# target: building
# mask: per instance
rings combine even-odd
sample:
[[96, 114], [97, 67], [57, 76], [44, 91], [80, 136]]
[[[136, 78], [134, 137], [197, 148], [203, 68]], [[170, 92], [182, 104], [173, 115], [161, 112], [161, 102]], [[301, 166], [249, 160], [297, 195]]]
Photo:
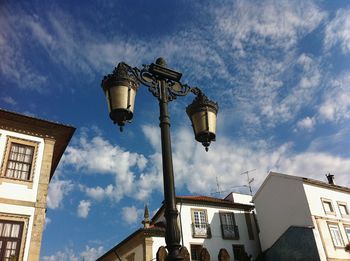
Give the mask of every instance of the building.
[[48, 185], [51, 179], [63, 153], [75, 130], [75, 128], [15, 113], [0, 109], [0, 213], [0, 260], [5, 260], [35, 261], [39, 260], [42, 234], [45, 220], [46, 204]]
[[[255, 259], [260, 254], [260, 248], [257, 228], [254, 210], [254, 206], [251, 202], [251, 196], [234, 193], [230, 193], [225, 199], [203, 196], [184, 196], [176, 198], [177, 206], [179, 213], [178, 221], [181, 234], [181, 245], [186, 247], [189, 252], [192, 261], [198, 260], [199, 252], [203, 247], [207, 249], [212, 258], [217, 258], [221, 248], [225, 248], [233, 260], [241, 260], [243, 255], [250, 256]], [[144, 227], [138, 230], [96, 260], [103, 261], [121, 260], [130, 261], [146, 261], [155, 260], [157, 252], [160, 246], [165, 246], [165, 242], [164, 238], [165, 230], [164, 205], [162, 205], [150, 222], [146, 211]]]
[[262, 249], [266, 260], [350, 260], [350, 254], [345, 251], [345, 245], [349, 243], [350, 239], [350, 217], [349, 213], [350, 197], [350, 188], [335, 185], [331, 174], [327, 176], [329, 182], [323, 182], [312, 179], [270, 172], [268, 176], [255, 195], [253, 200], [256, 208], [257, 217], [260, 229], [260, 240]]

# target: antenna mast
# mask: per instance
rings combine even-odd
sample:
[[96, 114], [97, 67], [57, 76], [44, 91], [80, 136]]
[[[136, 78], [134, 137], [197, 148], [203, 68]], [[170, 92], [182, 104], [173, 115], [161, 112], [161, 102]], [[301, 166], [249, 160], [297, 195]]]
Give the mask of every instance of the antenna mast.
[[221, 193], [224, 191], [221, 191], [220, 184], [219, 183], [218, 176], [216, 176], [217, 190], [217, 194], [218, 192], [220, 199], [221, 197]]
[[250, 179], [249, 174], [249, 172], [252, 172], [256, 170], [257, 169], [251, 169], [253, 170], [249, 170], [241, 173], [240, 175], [246, 174], [247, 176], [247, 184], [249, 185], [247, 185], [249, 189], [251, 197], [252, 196], [253, 196], [251, 184], [252, 183], [254, 182], [254, 178]]

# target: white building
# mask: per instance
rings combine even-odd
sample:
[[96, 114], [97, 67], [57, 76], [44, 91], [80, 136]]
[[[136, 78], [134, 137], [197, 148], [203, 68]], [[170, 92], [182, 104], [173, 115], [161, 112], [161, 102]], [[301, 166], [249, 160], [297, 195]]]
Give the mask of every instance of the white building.
[[[198, 259], [199, 253], [202, 247], [206, 248], [213, 259], [217, 259], [220, 249], [225, 248], [233, 260], [241, 260], [243, 253], [255, 259], [260, 253], [260, 248], [257, 228], [254, 211], [254, 206], [251, 202], [251, 196], [234, 193], [231, 193], [224, 199], [202, 196], [189, 196], [177, 197], [177, 208], [179, 212], [179, 216], [178, 221], [181, 234], [181, 245], [187, 248], [193, 261]], [[159, 247], [165, 246], [164, 233], [165, 222], [163, 205], [154, 216], [149, 225], [146, 216], [145, 227], [140, 229], [99, 258], [98, 260], [105, 261], [118, 260], [117, 255], [124, 261], [141, 260], [147, 261], [154, 260]]]
[[49, 182], [53, 175], [63, 153], [74, 132], [75, 128], [3, 110], [0, 109], [0, 209], [0, 261], [14, 260], [19, 261], [38, 261], [40, 256], [40, 250], [42, 234], [45, 219], [47, 191]]
[[349, 213], [350, 197], [350, 188], [335, 185], [333, 182], [333, 175], [327, 175], [328, 183], [306, 178], [270, 172], [268, 176], [255, 195], [253, 200], [255, 204], [260, 231], [260, 239], [262, 250], [265, 255], [265, 260], [350, 260], [350, 254], [345, 251], [345, 245], [349, 243], [350, 239], [350, 217]]

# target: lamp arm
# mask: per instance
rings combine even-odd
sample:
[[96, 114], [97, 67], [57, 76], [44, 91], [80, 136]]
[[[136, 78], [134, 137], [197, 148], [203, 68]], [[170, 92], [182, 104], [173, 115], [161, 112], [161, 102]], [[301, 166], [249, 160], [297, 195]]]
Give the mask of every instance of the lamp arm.
[[[157, 98], [160, 98], [159, 82], [160, 78], [150, 72], [150, 65], [143, 64], [141, 69], [136, 67], [132, 67], [124, 62], [122, 62], [117, 66], [124, 69], [124, 73], [127, 73], [140, 83], [142, 85], [146, 86], [151, 93]], [[184, 84], [179, 81], [176, 81], [168, 79], [161, 79], [165, 81], [167, 87], [167, 91], [168, 101], [174, 100], [179, 96], [186, 96], [190, 92], [197, 96], [197, 97], [201, 97], [206, 98], [202, 90], [197, 87], [192, 87], [187, 84]]]

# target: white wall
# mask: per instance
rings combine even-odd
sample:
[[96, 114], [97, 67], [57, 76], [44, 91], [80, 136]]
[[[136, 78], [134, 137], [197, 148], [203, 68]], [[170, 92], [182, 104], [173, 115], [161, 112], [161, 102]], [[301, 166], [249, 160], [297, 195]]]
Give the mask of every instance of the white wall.
[[35, 165], [34, 173], [33, 186], [32, 188], [29, 188], [25, 185], [10, 183], [3, 181], [0, 185], [0, 198], [5, 198], [17, 200], [21, 200], [35, 202], [36, 200], [40, 174], [41, 168], [41, 164], [43, 156], [44, 144], [44, 139], [36, 137], [22, 134], [8, 131], [0, 129], [0, 162], [2, 163], [5, 151], [6, 146], [7, 136], [10, 136], [18, 138], [37, 142], [39, 143]]
[[[342, 216], [339, 210], [337, 202], [346, 202], [349, 209], [350, 203], [350, 193], [345, 192], [306, 183], [304, 187], [307, 199], [315, 225], [315, 229], [314, 233], [321, 260], [327, 260], [327, 258], [342, 259], [350, 259], [349, 254], [345, 252], [343, 248], [334, 248], [328, 225], [329, 222], [338, 224], [340, 232], [342, 236], [344, 244], [348, 244], [349, 240], [345, 232], [344, 225], [350, 226], [350, 217], [346, 217]], [[321, 198], [327, 199], [332, 201], [333, 208], [335, 212], [335, 215], [331, 214], [326, 214], [324, 210]]]
[[29, 218], [28, 226], [28, 230], [26, 232], [26, 238], [22, 238], [22, 242], [25, 242], [24, 252], [23, 256], [23, 260], [28, 260], [30, 242], [33, 224], [33, 218], [35, 209], [32, 207], [15, 206], [15, 205], [4, 204], [0, 203], [0, 212], [5, 213], [10, 213], [15, 215], [28, 216]]
[[[159, 247], [164, 246], [166, 245], [165, 240], [165, 238], [163, 237], [152, 237], [153, 242], [152, 249], [152, 254], [153, 256], [152, 257], [154, 261], [156, 259], [156, 255], [159, 248]], [[146, 261], [150, 261], [152, 260], [148, 260]]]
[[254, 201], [256, 209], [258, 222], [260, 230], [260, 239], [262, 251], [264, 251], [273, 245], [274, 242], [292, 225], [297, 226], [312, 227], [313, 224], [302, 181], [283, 175], [283, 176], [270, 173], [267, 179], [254, 197]]
[[238, 193], [232, 192], [224, 199], [237, 203], [245, 204], [249, 205], [253, 205], [252, 198], [252, 196], [244, 194], [242, 194]]
[[[183, 240], [184, 245], [190, 253], [190, 244], [200, 244], [207, 248], [213, 259], [217, 258], [220, 249], [225, 248], [233, 260], [233, 251], [232, 244], [243, 244], [247, 253], [255, 258], [259, 253], [259, 249], [258, 236], [254, 222], [252, 218], [252, 224], [255, 240], [249, 240], [248, 232], [245, 218], [244, 211], [230, 209], [228, 208], [222, 208], [207, 206], [196, 206], [185, 204], [181, 207], [178, 203], [178, 210], [181, 211], [181, 217]], [[192, 228], [191, 209], [205, 209], [207, 212], [208, 222], [211, 228], [211, 238], [192, 238]], [[222, 238], [221, 225], [219, 214], [219, 211], [226, 212], [234, 212], [236, 223], [238, 226], [240, 236], [238, 240], [228, 240]]]
[[348, 193], [324, 187], [321, 187], [305, 183], [304, 188], [312, 216], [313, 215], [321, 216], [326, 217], [330, 216], [325, 214], [322, 203], [321, 198], [329, 199], [332, 201], [333, 207], [336, 213], [335, 217], [342, 219], [350, 221], [350, 216], [346, 218], [341, 216], [338, 206], [337, 202], [346, 202], [349, 208], [350, 202], [350, 193]]
[[[5, 179], [0, 185], [0, 198], [14, 200], [24, 201], [31, 202], [35, 203], [37, 198], [37, 193], [43, 156], [44, 146], [44, 139], [36, 137], [13, 132], [0, 129], [0, 164], [2, 163], [5, 151], [7, 139], [7, 136], [38, 142], [37, 155], [35, 164], [33, 184], [32, 188], [30, 188], [26, 185], [12, 183], [8, 183]], [[0, 203], [0, 212], [4, 214], [12, 214], [21, 216], [25, 216], [29, 218], [28, 227], [26, 234], [26, 238], [22, 238], [22, 242], [25, 242], [25, 246], [24, 251], [23, 260], [28, 260], [30, 242], [33, 225], [33, 220], [35, 208], [33, 207], [24, 206], [8, 204], [4, 204]]]
[[[134, 259], [135, 261], [138, 260], [142, 261], [143, 259], [144, 254], [143, 250], [143, 246], [144, 245], [140, 244], [138, 245], [125, 254], [120, 256], [120, 257], [122, 261], [126, 261], [127, 260], [126, 257], [127, 257], [131, 254], [133, 253], [135, 254]], [[118, 260], [117, 258], [116, 260]]]

